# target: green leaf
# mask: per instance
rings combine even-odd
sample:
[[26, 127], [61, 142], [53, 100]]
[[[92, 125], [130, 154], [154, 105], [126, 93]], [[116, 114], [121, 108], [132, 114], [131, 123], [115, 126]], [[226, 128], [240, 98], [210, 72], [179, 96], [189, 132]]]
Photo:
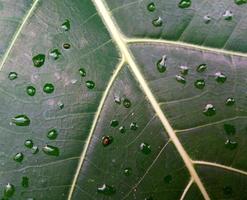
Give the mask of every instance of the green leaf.
[[18, 200], [36, 199], [47, 200], [84, 200], [93, 199], [160, 200], [243, 199], [247, 188], [246, 139], [247, 129], [246, 122], [247, 116], [245, 87], [246, 83], [247, 43], [245, 38], [247, 1], [243, 0], [220, 1], [180, 0], [138, 1], [124, 0], [88, 0], [0, 0], [0, 39], [0, 120], [0, 149], [1, 173], [0, 186], [2, 190], [0, 198]]

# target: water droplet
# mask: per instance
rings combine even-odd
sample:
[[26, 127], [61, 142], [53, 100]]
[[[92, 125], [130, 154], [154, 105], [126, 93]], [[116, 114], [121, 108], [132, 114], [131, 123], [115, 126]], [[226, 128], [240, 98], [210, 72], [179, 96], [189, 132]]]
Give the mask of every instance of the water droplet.
[[150, 3], [149, 3], [147, 7], [148, 11], [153, 12], [156, 10], [156, 7], [154, 3], [152, 2]]
[[29, 126], [30, 124], [30, 119], [25, 115], [18, 115], [13, 118], [12, 119], [12, 123], [13, 123], [18, 126]]
[[79, 74], [83, 77], [87, 76], [86, 75], [86, 72], [84, 68], [80, 68], [79, 70]]
[[121, 98], [118, 96], [114, 96], [114, 101], [115, 103], [120, 105], [121, 103]]
[[112, 120], [110, 124], [112, 127], [117, 127], [119, 124], [120, 123], [116, 120]]
[[230, 124], [224, 124], [224, 128], [225, 132], [229, 135], [234, 135], [236, 133], [236, 129], [235, 126], [234, 126]]
[[176, 75], [176, 78], [177, 82], [184, 84], [186, 83], [186, 79], [182, 76], [180, 75]]
[[224, 14], [223, 15], [224, 19], [227, 20], [231, 20], [233, 16], [233, 14], [230, 10], [226, 10]]
[[36, 92], [36, 88], [32, 86], [28, 86], [26, 89], [27, 94], [30, 96], [34, 96]]
[[35, 67], [40, 67], [44, 65], [45, 61], [45, 55], [43, 54], [39, 54], [37, 55], [32, 58], [33, 64]]
[[11, 197], [13, 196], [15, 192], [15, 188], [14, 185], [13, 185], [9, 183], [4, 187], [4, 197], [8, 197], [6, 198]]
[[247, 0], [235, 0], [235, 2], [237, 5], [241, 5], [247, 3]]
[[16, 154], [13, 159], [15, 160], [13, 161], [19, 162], [19, 163], [23, 161], [24, 157], [23, 153], [20, 152]]
[[170, 175], [168, 175], [164, 177], [164, 182], [168, 184], [172, 181], [172, 176]]
[[123, 106], [126, 108], [130, 108], [131, 106], [131, 101], [128, 99], [126, 97], [123, 101]]
[[227, 98], [225, 103], [227, 106], [231, 106], [235, 104], [235, 99], [231, 97], [229, 98]]
[[39, 150], [38, 146], [33, 146], [31, 149], [32, 154], [36, 154], [40, 151]]
[[200, 64], [197, 68], [197, 70], [196, 68], [197, 72], [201, 73], [202, 72], [206, 71], [207, 67], [207, 65], [205, 64]]
[[189, 69], [187, 66], [180, 66], [180, 73], [183, 75], [188, 75]]
[[52, 50], [49, 54], [51, 58], [52, 57], [55, 61], [56, 60], [61, 56], [61, 52], [57, 49]]
[[105, 147], [109, 145], [113, 142], [113, 137], [111, 136], [103, 136], [102, 139], [102, 143], [104, 147], [105, 145]]
[[116, 189], [112, 186], [105, 184], [103, 184], [103, 185], [97, 188], [98, 193], [106, 195], [112, 195], [116, 193]]
[[54, 89], [54, 85], [50, 83], [46, 83], [43, 88], [43, 91], [48, 94], [53, 93], [55, 88]]
[[179, 8], [187, 8], [191, 6], [191, 0], [181, 0], [178, 5]]
[[29, 139], [24, 142], [25, 147], [30, 148], [30, 150], [33, 146], [33, 141]]
[[163, 55], [161, 59], [157, 62], [156, 66], [158, 70], [160, 73], [164, 73], [165, 72], [167, 68], [166, 64], [167, 56], [165, 55]]
[[66, 20], [61, 26], [65, 31], [69, 31], [70, 29], [70, 22], [67, 18]]
[[64, 107], [64, 106], [63, 102], [59, 101], [57, 104], [59, 108], [59, 109], [63, 109]]
[[126, 176], [130, 176], [132, 173], [132, 169], [128, 167], [124, 169], [124, 175]]
[[151, 153], [151, 146], [149, 144], [145, 143], [141, 143], [140, 148], [140, 149], [143, 153], [147, 155], [147, 154]]
[[205, 80], [203, 79], [198, 79], [200, 80], [196, 80], [194, 84], [196, 88], [201, 89], [203, 89], [205, 86]]
[[93, 89], [95, 87], [95, 83], [94, 82], [89, 80], [90, 81], [86, 81], [86, 85], [88, 89]]
[[136, 122], [132, 122], [130, 125], [130, 129], [134, 131], [138, 129], [138, 126]]
[[224, 74], [220, 72], [216, 72], [215, 74], [215, 78], [218, 83], [224, 83], [227, 79], [227, 78]]
[[216, 110], [214, 106], [211, 104], [207, 104], [204, 109], [203, 112], [204, 115], [208, 116], [212, 116], [216, 114]]
[[119, 132], [121, 133], [125, 133], [126, 131], [125, 127], [124, 126], [120, 126], [122, 127], [119, 127]]
[[15, 72], [10, 72], [8, 76], [9, 80], [16, 80], [14, 79], [18, 78], [18, 74]]
[[27, 177], [22, 177], [22, 183], [21, 183], [24, 188], [30, 187], [29, 186], [29, 178]]
[[233, 191], [232, 187], [228, 186], [225, 186], [223, 189], [224, 196], [225, 195], [227, 196], [232, 195]]
[[53, 140], [57, 138], [58, 134], [57, 130], [55, 129], [50, 130], [47, 134], [47, 138], [51, 140]]
[[233, 141], [229, 139], [225, 142], [225, 147], [231, 150], [233, 150], [237, 148], [238, 144], [236, 141]]
[[59, 156], [59, 152], [60, 154], [59, 149], [59, 148], [49, 145], [47, 145], [42, 148], [42, 149], [45, 154], [52, 156]]
[[211, 17], [209, 15], [205, 15], [203, 18], [205, 24], [207, 24], [211, 22]]
[[161, 27], [163, 25], [163, 21], [161, 17], [159, 17], [155, 19], [152, 21], [153, 26], [157, 27]]
[[71, 45], [68, 43], [64, 43], [63, 46], [64, 49], [70, 49]]

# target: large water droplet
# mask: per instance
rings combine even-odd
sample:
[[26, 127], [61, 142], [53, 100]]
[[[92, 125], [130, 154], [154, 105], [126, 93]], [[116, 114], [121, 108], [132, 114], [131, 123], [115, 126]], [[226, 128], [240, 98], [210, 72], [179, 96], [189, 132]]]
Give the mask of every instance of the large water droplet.
[[119, 124], [120, 123], [116, 120], [112, 120], [110, 123], [111, 126], [113, 127], [117, 127]]
[[18, 74], [15, 72], [10, 72], [8, 76], [9, 80], [16, 80], [14, 79], [18, 78]]
[[172, 176], [170, 175], [166, 175], [164, 178], [164, 182], [168, 184], [172, 181]]
[[147, 154], [151, 153], [151, 146], [149, 144], [145, 143], [141, 143], [140, 148], [140, 149], [143, 153], [147, 155]]
[[187, 66], [180, 66], [180, 73], [185, 76], [186, 75], [188, 75], [189, 69]]
[[45, 55], [43, 54], [39, 54], [37, 55], [32, 58], [33, 64], [35, 67], [40, 67], [44, 65], [45, 61]]
[[12, 123], [13, 123], [18, 126], [29, 126], [30, 124], [30, 119], [25, 115], [18, 115], [13, 118], [12, 119]]
[[13, 161], [19, 162], [19, 163], [23, 161], [24, 157], [23, 153], [20, 152], [16, 154], [13, 159], [15, 160]]
[[152, 21], [153, 26], [157, 27], [161, 27], [163, 25], [163, 21], [161, 17], [159, 17], [155, 19]]
[[212, 116], [216, 114], [216, 110], [214, 106], [211, 104], [207, 104], [204, 109], [203, 112], [204, 115], [208, 116]]
[[58, 134], [57, 130], [55, 129], [50, 130], [47, 134], [47, 138], [51, 140], [53, 140], [57, 138]]
[[112, 195], [116, 193], [116, 189], [112, 186], [105, 184], [103, 184], [103, 185], [97, 188], [98, 193], [106, 195]]
[[205, 86], [205, 80], [203, 79], [198, 79], [200, 80], [196, 80], [194, 84], [196, 88], [201, 89], [203, 89]]
[[220, 72], [216, 72], [215, 74], [215, 78], [218, 83], [224, 83], [227, 79], [226, 75], [224, 75], [224, 74]]
[[147, 7], [148, 11], [153, 12], [156, 10], [156, 7], [154, 3], [152, 2], [150, 3], [149, 3]]
[[126, 97], [123, 101], [123, 106], [126, 108], [130, 108], [131, 106], [131, 101], [128, 99]]
[[33, 146], [33, 141], [29, 139], [24, 142], [25, 147], [30, 148], [30, 150]]
[[224, 128], [225, 132], [229, 135], [234, 135], [236, 133], [236, 129], [234, 125], [228, 124], [224, 124]]
[[191, 6], [191, 0], [181, 0], [178, 5], [179, 8], [187, 8]]
[[70, 22], [67, 18], [66, 20], [61, 26], [65, 31], [69, 31], [70, 29]]
[[230, 20], [232, 19], [233, 15], [233, 14], [230, 10], [226, 10], [224, 14], [223, 15], [224, 19], [229, 21]]
[[86, 80], [86, 85], [88, 89], [93, 89], [95, 87], [95, 83], [93, 81], [89, 80], [87, 82]]
[[106, 147], [106, 146], [110, 145], [113, 141], [113, 137], [111, 136], [103, 136], [102, 139], [102, 145]]
[[180, 75], [176, 75], [176, 77], [175, 77], [177, 82], [184, 84], [186, 83], [186, 81], [185, 77], [184, 77]]
[[30, 96], [34, 96], [36, 92], [36, 88], [32, 86], [28, 86], [26, 89], [27, 94]]
[[130, 129], [134, 131], [138, 129], [138, 126], [136, 122], [132, 122], [130, 125]]
[[128, 167], [124, 169], [124, 175], [126, 176], [130, 176], [132, 173], [132, 169]]
[[207, 67], [207, 65], [205, 64], [200, 64], [197, 68], [197, 70], [196, 68], [197, 72], [201, 73], [202, 72], [206, 71]]
[[55, 88], [54, 89], [54, 85], [51, 83], [46, 83], [43, 88], [43, 91], [48, 94], [53, 93]]
[[80, 68], [79, 70], [79, 74], [83, 77], [87, 76], [86, 75], [86, 72], [84, 68]]
[[42, 148], [42, 149], [45, 154], [52, 156], [59, 156], [59, 152], [60, 154], [59, 149], [60, 148], [54, 147], [56, 146], [47, 145]]
[[55, 50], [50, 51], [49, 56], [50, 54], [50, 58], [51, 57], [55, 60], [57, 60], [59, 57], [60, 59], [61, 53], [58, 49], [53, 49]]
[[8, 198], [13, 196], [15, 192], [15, 188], [14, 185], [13, 185], [9, 183], [4, 187], [4, 197], [7, 197]]
[[27, 177], [22, 177], [22, 186], [25, 188], [29, 187], [29, 178]]
[[233, 150], [237, 148], [238, 144], [236, 141], [233, 141], [229, 139], [225, 142], [225, 147], [231, 150]]
[[235, 104], [235, 99], [231, 97], [229, 98], [227, 98], [225, 103], [227, 106], [231, 106]]
[[165, 72], [167, 68], [166, 64], [167, 56], [165, 55], [163, 55], [161, 59], [158, 61], [156, 65], [157, 69], [160, 73], [164, 73]]
[[235, 2], [237, 5], [241, 5], [247, 3], [247, 0], [235, 0]]

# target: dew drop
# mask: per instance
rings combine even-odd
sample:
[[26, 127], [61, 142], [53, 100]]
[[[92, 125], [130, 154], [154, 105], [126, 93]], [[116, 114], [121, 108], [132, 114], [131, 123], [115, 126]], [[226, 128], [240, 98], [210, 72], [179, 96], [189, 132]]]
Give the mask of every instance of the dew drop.
[[30, 148], [30, 150], [33, 146], [33, 141], [29, 139], [24, 142], [25, 147]]
[[207, 65], [205, 64], [199, 64], [201, 65], [197, 66], [197, 70], [196, 68], [197, 72], [199, 72], [200, 73], [206, 71], [207, 67]]
[[45, 55], [43, 54], [39, 54], [37, 55], [32, 58], [33, 64], [35, 67], [40, 67], [44, 65], [45, 61]]
[[223, 189], [223, 191], [224, 195], [228, 196], [232, 195], [233, 192], [232, 187], [228, 186], [225, 186]]
[[70, 49], [71, 45], [68, 43], [64, 43], [63, 46], [64, 49]]
[[67, 18], [64, 23], [61, 25], [62, 29], [66, 30], [64, 31], [69, 31], [70, 29], [70, 22]]
[[148, 4], [147, 9], [148, 11], [153, 12], [156, 10], [156, 7], [154, 3], [152, 2]]
[[191, 0], [181, 0], [178, 5], [179, 8], [187, 8], [191, 6]]
[[63, 109], [64, 107], [64, 103], [60, 101], [57, 103], [57, 106], [60, 108], [58, 109]]
[[124, 175], [126, 176], [130, 176], [132, 173], [132, 169], [128, 167], [124, 169]]
[[36, 92], [36, 88], [32, 86], [28, 86], [26, 89], [26, 93], [30, 96], [34, 96]]
[[204, 115], [208, 116], [212, 116], [216, 114], [216, 110], [214, 106], [211, 104], [207, 104], [204, 109], [203, 112]]
[[22, 187], [26, 188], [29, 187], [29, 178], [27, 177], [22, 177], [22, 184], [21, 182], [22, 186]]
[[227, 98], [225, 103], [227, 106], [231, 106], [235, 104], [235, 99], [231, 97], [229, 98]]
[[121, 98], [118, 96], [114, 96], [114, 101], [115, 103], [120, 105], [121, 103]]
[[16, 80], [14, 79], [18, 78], [18, 74], [15, 72], [10, 72], [8, 76], [8, 79], [11, 80]]
[[236, 141], [233, 141], [229, 139], [225, 142], [225, 147], [231, 150], [233, 150], [237, 148], [238, 144]]
[[140, 149], [143, 153], [147, 155], [147, 154], [151, 153], [151, 146], [149, 144], [145, 143], [141, 143], [140, 148]]
[[247, 3], [247, 0], [235, 0], [235, 2], [237, 5], [241, 5]]
[[180, 73], [185, 76], [186, 75], [188, 75], [189, 69], [187, 66], [180, 66]]
[[130, 129], [134, 131], [138, 129], [138, 126], [136, 122], [132, 122], [130, 125]]
[[47, 134], [47, 138], [51, 140], [53, 140], [57, 138], [58, 134], [57, 130], [55, 129], [50, 130]]
[[152, 21], [153, 26], [157, 27], [161, 27], [163, 25], [163, 21], [161, 17], [159, 17], [155, 19]]
[[54, 89], [54, 85], [50, 83], [46, 83], [43, 88], [43, 91], [48, 94], [53, 93], [55, 88]]
[[164, 73], [165, 72], [167, 68], [166, 64], [167, 56], [165, 55], [163, 55], [161, 59], [158, 61], [156, 65], [157, 69], [160, 73]]
[[128, 99], [126, 97], [123, 101], [123, 106], [126, 108], [130, 108], [131, 106], [131, 101]]
[[90, 81], [86, 81], [86, 85], [88, 89], [93, 89], [95, 87], [95, 83], [93, 81], [89, 80]]
[[102, 139], [102, 145], [105, 147], [109, 145], [113, 142], [113, 137], [111, 136], [103, 136]]
[[231, 135], [235, 135], [236, 131], [236, 129], [234, 125], [228, 124], [224, 124], [224, 129], [226, 133], [226, 134]]
[[164, 177], [164, 182], [168, 184], [172, 181], [172, 176], [170, 175], [168, 175]]
[[36, 154], [40, 151], [39, 150], [38, 146], [33, 146], [31, 149], [32, 154]]
[[86, 72], [84, 68], [80, 68], [79, 71], [80, 76], [85, 77], [86, 76]]
[[117, 127], [119, 124], [120, 123], [116, 120], [112, 120], [110, 123], [111, 127]]
[[216, 72], [215, 74], [215, 78], [218, 83], [224, 83], [227, 79], [226, 75], [224, 75], [224, 74], [220, 72]]
[[180, 83], [185, 84], [186, 83], [186, 79], [182, 76], [180, 75], [176, 75], [176, 81]]
[[112, 195], [116, 193], [116, 189], [112, 186], [105, 184], [103, 184], [103, 185], [97, 188], [97, 192], [101, 194], [108, 195]]
[[21, 163], [23, 161], [24, 157], [23, 153], [20, 152], [16, 154], [13, 159], [14, 159], [14, 161]]
[[14, 185], [13, 185], [9, 183], [4, 187], [4, 197], [8, 197], [6, 198], [11, 197], [13, 196], [15, 192], [15, 188]]
[[203, 18], [205, 24], [209, 24], [211, 21], [211, 17], [209, 15], [205, 15]]
[[12, 123], [13, 123], [18, 126], [29, 126], [30, 124], [30, 119], [25, 115], [18, 115], [13, 118], [12, 119]]
[[58, 49], [56, 49], [52, 50], [49, 54], [51, 58], [52, 57], [54, 60], [57, 60], [59, 57], [60, 59], [61, 53]]
[[200, 80], [196, 80], [194, 84], [195, 87], [199, 89], [203, 89], [205, 86], [205, 80], [203, 79], [198, 79]]
[[42, 148], [42, 149], [45, 154], [52, 156], [59, 156], [59, 152], [60, 154], [59, 149], [59, 148], [49, 145], [47, 145]]
[[232, 19], [233, 15], [233, 14], [230, 10], [226, 10], [224, 14], [223, 15], [224, 19], [228, 21]]
[[119, 127], [119, 132], [121, 133], [125, 133], [126, 131], [125, 127], [124, 126], [120, 126], [122, 127]]

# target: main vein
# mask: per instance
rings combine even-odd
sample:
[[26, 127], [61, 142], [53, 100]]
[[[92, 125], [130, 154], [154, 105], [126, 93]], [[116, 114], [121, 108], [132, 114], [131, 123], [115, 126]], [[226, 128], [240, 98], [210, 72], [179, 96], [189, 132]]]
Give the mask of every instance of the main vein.
[[110, 14], [109, 10], [106, 5], [102, 0], [92, 0], [96, 7], [106, 26], [112, 37], [125, 59], [140, 85], [142, 89], [156, 113], [163, 125], [175, 146], [182, 158], [195, 183], [196, 183], [205, 199], [210, 200], [210, 198], [197, 173], [189, 156], [185, 150], [177, 137], [175, 132], [170, 124], [168, 120], [162, 111], [158, 103], [150, 89], [147, 83], [134, 60], [131, 53], [128, 48], [126, 43], [119, 29], [113, 20]]
[[32, 14], [34, 10], [35, 10], [37, 5], [39, 1], [40, 0], [35, 0], [32, 5], [31, 7], [25, 16], [22, 22], [21, 23], [21, 24], [15, 33], [8, 48], [5, 53], [2, 59], [0, 66], [0, 70], [2, 70], [3, 67], [12, 49], [15, 44], [16, 41], [22, 30], [29, 18]]

